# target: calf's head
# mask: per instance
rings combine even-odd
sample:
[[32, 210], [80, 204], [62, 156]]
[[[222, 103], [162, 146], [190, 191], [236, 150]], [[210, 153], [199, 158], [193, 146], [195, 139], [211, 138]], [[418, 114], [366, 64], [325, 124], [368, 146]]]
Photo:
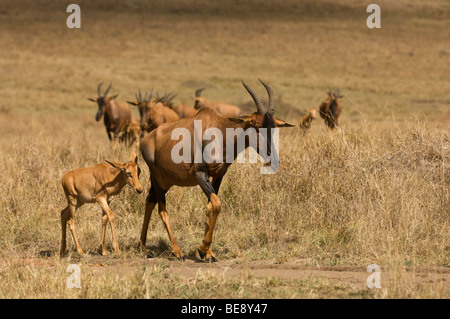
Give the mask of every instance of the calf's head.
[[139, 176], [141, 171], [137, 163], [137, 158], [136, 154], [132, 151], [131, 157], [131, 161], [122, 164], [117, 162], [111, 161], [106, 160], [107, 163], [116, 168], [120, 170], [120, 174], [119, 178], [121, 178], [123, 183], [130, 185], [138, 194], [142, 193], [143, 189], [139, 181]]

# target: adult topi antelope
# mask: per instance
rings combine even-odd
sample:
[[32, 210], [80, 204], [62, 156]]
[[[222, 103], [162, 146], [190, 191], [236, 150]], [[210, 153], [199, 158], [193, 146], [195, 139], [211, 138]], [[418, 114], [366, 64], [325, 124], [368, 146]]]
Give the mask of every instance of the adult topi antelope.
[[340, 120], [342, 109], [340, 102], [343, 97], [340, 92], [338, 87], [334, 93], [329, 88], [327, 100], [323, 101], [320, 106], [319, 111], [320, 116], [324, 119], [326, 125], [331, 129], [333, 129], [340, 124]]
[[[103, 96], [100, 92], [103, 81], [97, 87], [98, 98], [89, 98], [87, 99], [98, 104], [98, 110], [95, 117], [96, 121], [100, 121], [103, 115], [104, 120], [104, 124], [106, 129], [109, 140], [114, 142], [126, 129], [131, 119], [131, 112], [130, 108], [127, 104], [123, 102], [118, 102], [114, 100], [119, 94], [108, 97], [107, 94], [111, 88], [112, 84], [111, 82], [103, 94]], [[114, 133], [112, 138], [111, 133]]]
[[198, 110], [203, 108], [205, 107], [209, 107], [215, 110], [224, 117], [230, 118], [239, 116], [240, 112], [240, 108], [234, 105], [228, 104], [221, 102], [212, 102], [201, 96], [201, 92], [206, 88], [201, 88], [203, 89], [198, 89], [195, 93], [195, 101], [194, 108]]
[[[194, 118], [182, 119], [176, 122], [164, 124], [145, 136], [141, 141], [140, 147], [141, 153], [150, 170], [151, 186], [146, 202], [145, 214], [140, 239], [140, 246], [142, 250], [146, 250], [146, 241], [149, 222], [154, 207], [158, 204], [159, 213], [170, 239], [174, 255], [179, 259], [184, 259], [183, 255], [175, 241], [170, 225], [166, 205], [166, 193], [173, 186], [189, 187], [199, 185], [208, 199], [204, 237], [202, 243], [198, 248], [200, 257], [208, 261], [216, 261], [214, 255], [210, 248], [217, 218], [221, 210], [221, 202], [217, 195], [223, 177], [240, 152], [250, 146], [258, 152], [269, 165], [271, 160], [278, 161], [277, 151], [274, 146], [272, 132], [275, 127], [283, 127], [294, 126], [274, 117], [274, 94], [270, 86], [260, 80], [268, 92], [269, 100], [267, 113], [254, 91], [244, 83], [243, 84], [252, 97], [256, 105], [257, 111], [249, 115], [230, 118], [225, 118], [214, 110], [208, 107], [202, 108]], [[201, 131], [204, 132], [210, 128], [222, 131], [223, 158], [228, 157], [230, 149], [233, 156], [232, 161], [207, 161], [203, 158], [200, 162], [194, 161], [194, 150], [190, 155], [191, 161], [175, 163], [170, 154], [179, 140], [172, 140], [172, 134], [175, 129], [187, 130], [191, 137], [188, 142], [193, 150], [196, 146], [194, 129], [197, 121], [201, 121]], [[248, 129], [252, 129], [257, 136], [258, 143], [249, 143]], [[238, 133], [227, 140], [227, 133], [228, 128]], [[260, 153], [260, 145], [268, 151]], [[259, 133], [267, 129], [268, 135]], [[202, 151], [206, 146], [202, 143]], [[240, 144], [242, 140], [246, 142]]]
[[143, 98], [139, 88], [139, 94], [136, 94], [136, 101], [126, 101], [130, 104], [138, 107], [140, 115], [141, 137], [143, 136], [145, 132], [150, 132], [161, 125], [165, 123], [176, 121], [180, 119], [177, 113], [171, 109], [167, 107], [161, 102], [162, 97], [152, 102], [153, 89], [149, 96], [147, 92]]
[[123, 164], [111, 161], [107, 161], [93, 167], [75, 169], [65, 174], [62, 179], [62, 185], [69, 205], [61, 212], [61, 218], [62, 234], [60, 251], [60, 255], [63, 256], [66, 248], [66, 226], [68, 224], [76, 245], [77, 253], [84, 254], [76, 235], [74, 218], [76, 209], [86, 203], [98, 203], [101, 207], [103, 212], [102, 225], [101, 255], [106, 255], [105, 241], [106, 225], [108, 221], [111, 227], [113, 242], [113, 247], [116, 253], [120, 253], [115, 232], [115, 219], [109, 205], [115, 195], [119, 194], [124, 186], [129, 185], [138, 193], [142, 193], [142, 187], [139, 181], [140, 169], [137, 163], [137, 155], [132, 151], [130, 161]]

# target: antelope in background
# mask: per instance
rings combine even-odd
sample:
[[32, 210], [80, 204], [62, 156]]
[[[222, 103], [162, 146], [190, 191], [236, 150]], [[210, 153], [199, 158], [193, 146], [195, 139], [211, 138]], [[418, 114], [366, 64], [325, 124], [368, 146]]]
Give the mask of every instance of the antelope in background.
[[197, 110], [207, 107], [209, 107], [215, 110], [224, 117], [229, 118], [231, 118], [239, 116], [240, 112], [240, 108], [234, 105], [232, 105], [220, 102], [212, 102], [201, 96], [201, 92], [206, 88], [200, 88], [202, 89], [198, 89], [195, 93], [195, 101], [194, 108]]
[[316, 119], [316, 110], [312, 109], [304, 115], [300, 117], [299, 122], [299, 127], [304, 131], [308, 130], [312, 127], [311, 126], [312, 121]]
[[154, 101], [151, 100], [153, 95], [153, 89], [149, 96], [147, 92], [143, 98], [142, 96], [140, 88], [138, 94], [135, 94], [136, 98], [136, 101], [127, 101], [127, 103], [137, 106], [139, 110], [140, 116], [141, 138], [146, 132], [150, 132], [161, 125], [165, 123], [176, 121], [180, 119], [177, 113], [171, 109], [167, 107], [161, 102], [162, 98], [159, 98]]
[[125, 129], [119, 137], [120, 141], [122, 141], [126, 143], [127, 147], [131, 148], [135, 148], [137, 152], [139, 145], [139, 138], [141, 133], [141, 129], [139, 123], [137, 123], [132, 117], [127, 124], [127, 125]]
[[170, 108], [177, 113], [180, 118], [180, 119], [185, 118], [191, 118], [195, 116], [197, 114], [198, 110], [194, 108], [188, 106], [182, 103], [177, 104], [179, 105], [175, 105], [171, 102], [176, 95], [177, 94], [173, 95], [169, 94], [169, 95], [165, 100], [163, 97], [162, 103], [163, 101], [164, 105]]
[[[87, 99], [98, 104], [98, 111], [95, 118], [97, 122], [104, 116], [104, 124], [106, 128], [107, 134], [110, 141], [115, 142], [118, 137], [125, 131], [130, 123], [131, 119], [131, 112], [130, 108], [126, 103], [120, 102], [116, 102], [115, 99], [119, 94], [108, 97], [107, 94], [111, 88], [112, 84], [111, 82], [108, 87], [102, 96], [100, 92], [103, 81], [98, 86], [97, 90], [98, 96], [97, 98], [89, 98]], [[113, 137], [111, 137], [111, 132], [113, 132]]]
[[[187, 129], [193, 137], [194, 133], [194, 120], [201, 120], [203, 133], [207, 128], [218, 128], [223, 134], [223, 156], [227, 155], [226, 128], [241, 129], [239, 136], [235, 134], [232, 143], [234, 160], [243, 149], [239, 149], [238, 139], [244, 136], [245, 144], [240, 147], [246, 148], [251, 146], [258, 152], [261, 144], [268, 150], [261, 156], [270, 165], [271, 158], [278, 161], [278, 155], [273, 143], [272, 133], [265, 136], [259, 133], [259, 129], [264, 128], [269, 132], [276, 127], [285, 127], [294, 126], [274, 117], [274, 93], [268, 85], [261, 81], [267, 91], [269, 98], [267, 113], [262, 103], [253, 90], [244, 83], [243, 84], [255, 102], [257, 111], [251, 114], [232, 118], [226, 118], [213, 109], [206, 107], [201, 109], [194, 118], [186, 118], [175, 122], [162, 125], [144, 137], [141, 141], [140, 147], [141, 153], [150, 170], [151, 186], [146, 201], [145, 213], [140, 240], [141, 250], [145, 251], [148, 227], [153, 209], [158, 204], [159, 214], [164, 224], [170, 240], [173, 253], [177, 259], [185, 260], [174, 238], [169, 222], [169, 218], [166, 207], [166, 194], [172, 186], [190, 187], [199, 185], [208, 199], [204, 236], [202, 243], [197, 249], [201, 259], [213, 262], [217, 260], [210, 248], [212, 241], [213, 233], [217, 218], [221, 210], [221, 202], [217, 195], [223, 178], [233, 161], [214, 161], [208, 164], [204, 158], [202, 163], [194, 163], [194, 151], [191, 151], [191, 163], [176, 163], [172, 160], [171, 151], [178, 142], [172, 139], [171, 135], [174, 129], [181, 128]], [[249, 128], [254, 128], [257, 133], [258, 144], [249, 146], [249, 137], [244, 131]], [[192, 150], [194, 150], [194, 137], [189, 140]], [[202, 151], [206, 146], [202, 144]]]
[[334, 129], [335, 127], [339, 126], [342, 108], [340, 102], [343, 97], [340, 92], [338, 87], [334, 93], [329, 88], [327, 99], [320, 105], [319, 112], [320, 116], [324, 119], [325, 123], [330, 129]]
[[101, 206], [103, 214], [102, 221], [102, 231], [101, 252], [102, 256], [106, 254], [105, 241], [106, 225], [109, 221], [111, 227], [113, 242], [113, 247], [116, 253], [120, 252], [116, 237], [114, 214], [108, 206], [115, 195], [119, 194], [124, 186], [129, 185], [139, 194], [143, 192], [139, 180], [140, 169], [137, 163], [137, 158], [136, 153], [132, 152], [130, 161], [123, 164], [111, 161], [107, 161], [93, 167], [75, 169], [65, 174], [62, 179], [62, 185], [69, 205], [61, 212], [61, 218], [62, 234], [60, 252], [60, 256], [64, 255], [66, 247], [66, 228], [68, 224], [74, 240], [78, 254], [82, 255], [84, 253], [80, 245], [76, 234], [74, 218], [76, 209], [87, 203], [97, 203]]

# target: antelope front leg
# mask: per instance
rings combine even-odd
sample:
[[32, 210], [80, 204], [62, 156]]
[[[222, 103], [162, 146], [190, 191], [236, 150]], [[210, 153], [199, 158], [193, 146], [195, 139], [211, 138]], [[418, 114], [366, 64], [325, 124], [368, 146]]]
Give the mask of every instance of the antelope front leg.
[[102, 208], [105, 213], [106, 211], [107, 220], [108, 218], [111, 228], [113, 240], [113, 244], [112, 244], [115, 251], [115, 253], [120, 253], [119, 247], [116, 236], [115, 229], [115, 218], [113, 213], [109, 207], [107, 202], [105, 198], [101, 197], [97, 199], [97, 201]]
[[182, 260], [184, 260], [184, 257], [181, 252], [179, 248], [179, 247], [175, 241], [169, 222], [169, 217], [165, 206], [166, 205], [161, 202], [158, 203], [159, 213], [161, 218], [164, 224], [170, 240], [171, 242], [173, 254], [175, 255], [177, 259]]
[[146, 199], [146, 203], [144, 219], [142, 228], [141, 233], [139, 245], [141, 252], [145, 253], [146, 249], [146, 242], [148, 230], [149, 222], [154, 208], [157, 202], [157, 200], [153, 184], [152, 182], [152, 186]]
[[198, 248], [199, 255], [203, 260], [203, 258], [207, 261], [215, 262], [216, 259], [210, 248], [212, 241], [213, 232], [216, 224], [217, 218], [221, 210], [221, 203], [217, 195], [213, 193], [211, 196], [206, 208], [205, 233], [202, 243]]
[[212, 185], [210, 181], [209, 181], [207, 173], [203, 171], [199, 171], [195, 174], [200, 186], [209, 199], [206, 209], [205, 234], [202, 243], [198, 248], [199, 256], [206, 261], [210, 261], [214, 262], [217, 261], [215, 257], [210, 248], [212, 241], [213, 233], [218, 216], [221, 210], [221, 203], [219, 199], [216, 195], [219, 189], [221, 182], [222, 178], [213, 179]]

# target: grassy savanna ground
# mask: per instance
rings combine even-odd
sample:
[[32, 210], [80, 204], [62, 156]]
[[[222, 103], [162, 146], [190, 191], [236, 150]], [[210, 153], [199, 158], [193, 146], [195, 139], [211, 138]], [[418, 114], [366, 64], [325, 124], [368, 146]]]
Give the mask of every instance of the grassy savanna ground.
[[[243, 298], [361, 297], [366, 298], [449, 298], [450, 233], [449, 154], [450, 78], [448, 71], [450, 60], [450, 6], [444, 1], [380, 1], [383, 28], [371, 31], [365, 26], [367, 2], [287, 1], [229, 1], [213, 3], [201, 0], [144, 3], [139, 1], [78, 2], [82, 11], [82, 30], [68, 30], [65, 24], [67, 2], [37, 1], [6, 1], [0, 10], [0, 161], [2, 167], [0, 209], [0, 298], [97, 298], [106, 297], [129, 298]], [[125, 147], [111, 148], [102, 123], [94, 122], [96, 106], [85, 98], [95, 96], [97, 83], [113, 81], [112, 92], [120, 93], [119, 100], [132, 99], [137, 89], [179, 92], [176, 100], [192, 104], [194, 90], [206, 85], [205, 97], [235, 103], [248, 112], [250, 98], [240, 83], [242, 78], [266, 98], [256, 78], [261, 77], [274, 88], [279, 103], [275, 115], [295, 123], [302, 110], [319, 107], [328, 87], [339, 87], [345, 96], [342, 129], [329, 133], [319, 119], [308, 134], [301, 134], [297, 127], [280, 132], [280, 168], [276, 175], [259, 175], [259, 164], [234, 164], [224, 179], [219, 194], [222, 204], [212, 248], [220, 262], [213, 266], [196, 263], [196, 248], [202, 239], [206, 200], [200, 188], [172, 188], [167, 198], [171, 224], [178, 244], [189, 259], [184, 266], [171, 259], [169, 241], [158, 214], [154, 211], [148, 236], [149, 251], [158, 258], [147, 259], [136, 250], [147, 194], [137, 195], [127, 188], [112, 204], [121, 254], [102, 257], [97, 252], [100, 243], [101, 215], [98, 205], [86, 205], [77, 211], [76, 226], [86, 257], [78, 257], [69, 236], [69, 257], [57, 258], [60, 240], [59, 212], [67, 205], [59, 179], [70, 169], [94, 165], [105, 160], [127, 161], [130, 153]], [[365, 287], [366, 267], [374, 262], [382, 267], [382, 290], [370, 290]], [[82, 266], [82, 289], [66, 289], [66, 266], [73, 262]], [[341, 269], [347, 267], [364, 278], [355, 281], [308, 271], [312, 269]], [[142, 161], [141, 184], [149, 188], [149, 170]], [[295, 269], [290, 276], [279, 275], [288, 269]], [[279, 266], [281, 272], [266, 271]], [[229, 277], [224, 269], [236, 271]]]

